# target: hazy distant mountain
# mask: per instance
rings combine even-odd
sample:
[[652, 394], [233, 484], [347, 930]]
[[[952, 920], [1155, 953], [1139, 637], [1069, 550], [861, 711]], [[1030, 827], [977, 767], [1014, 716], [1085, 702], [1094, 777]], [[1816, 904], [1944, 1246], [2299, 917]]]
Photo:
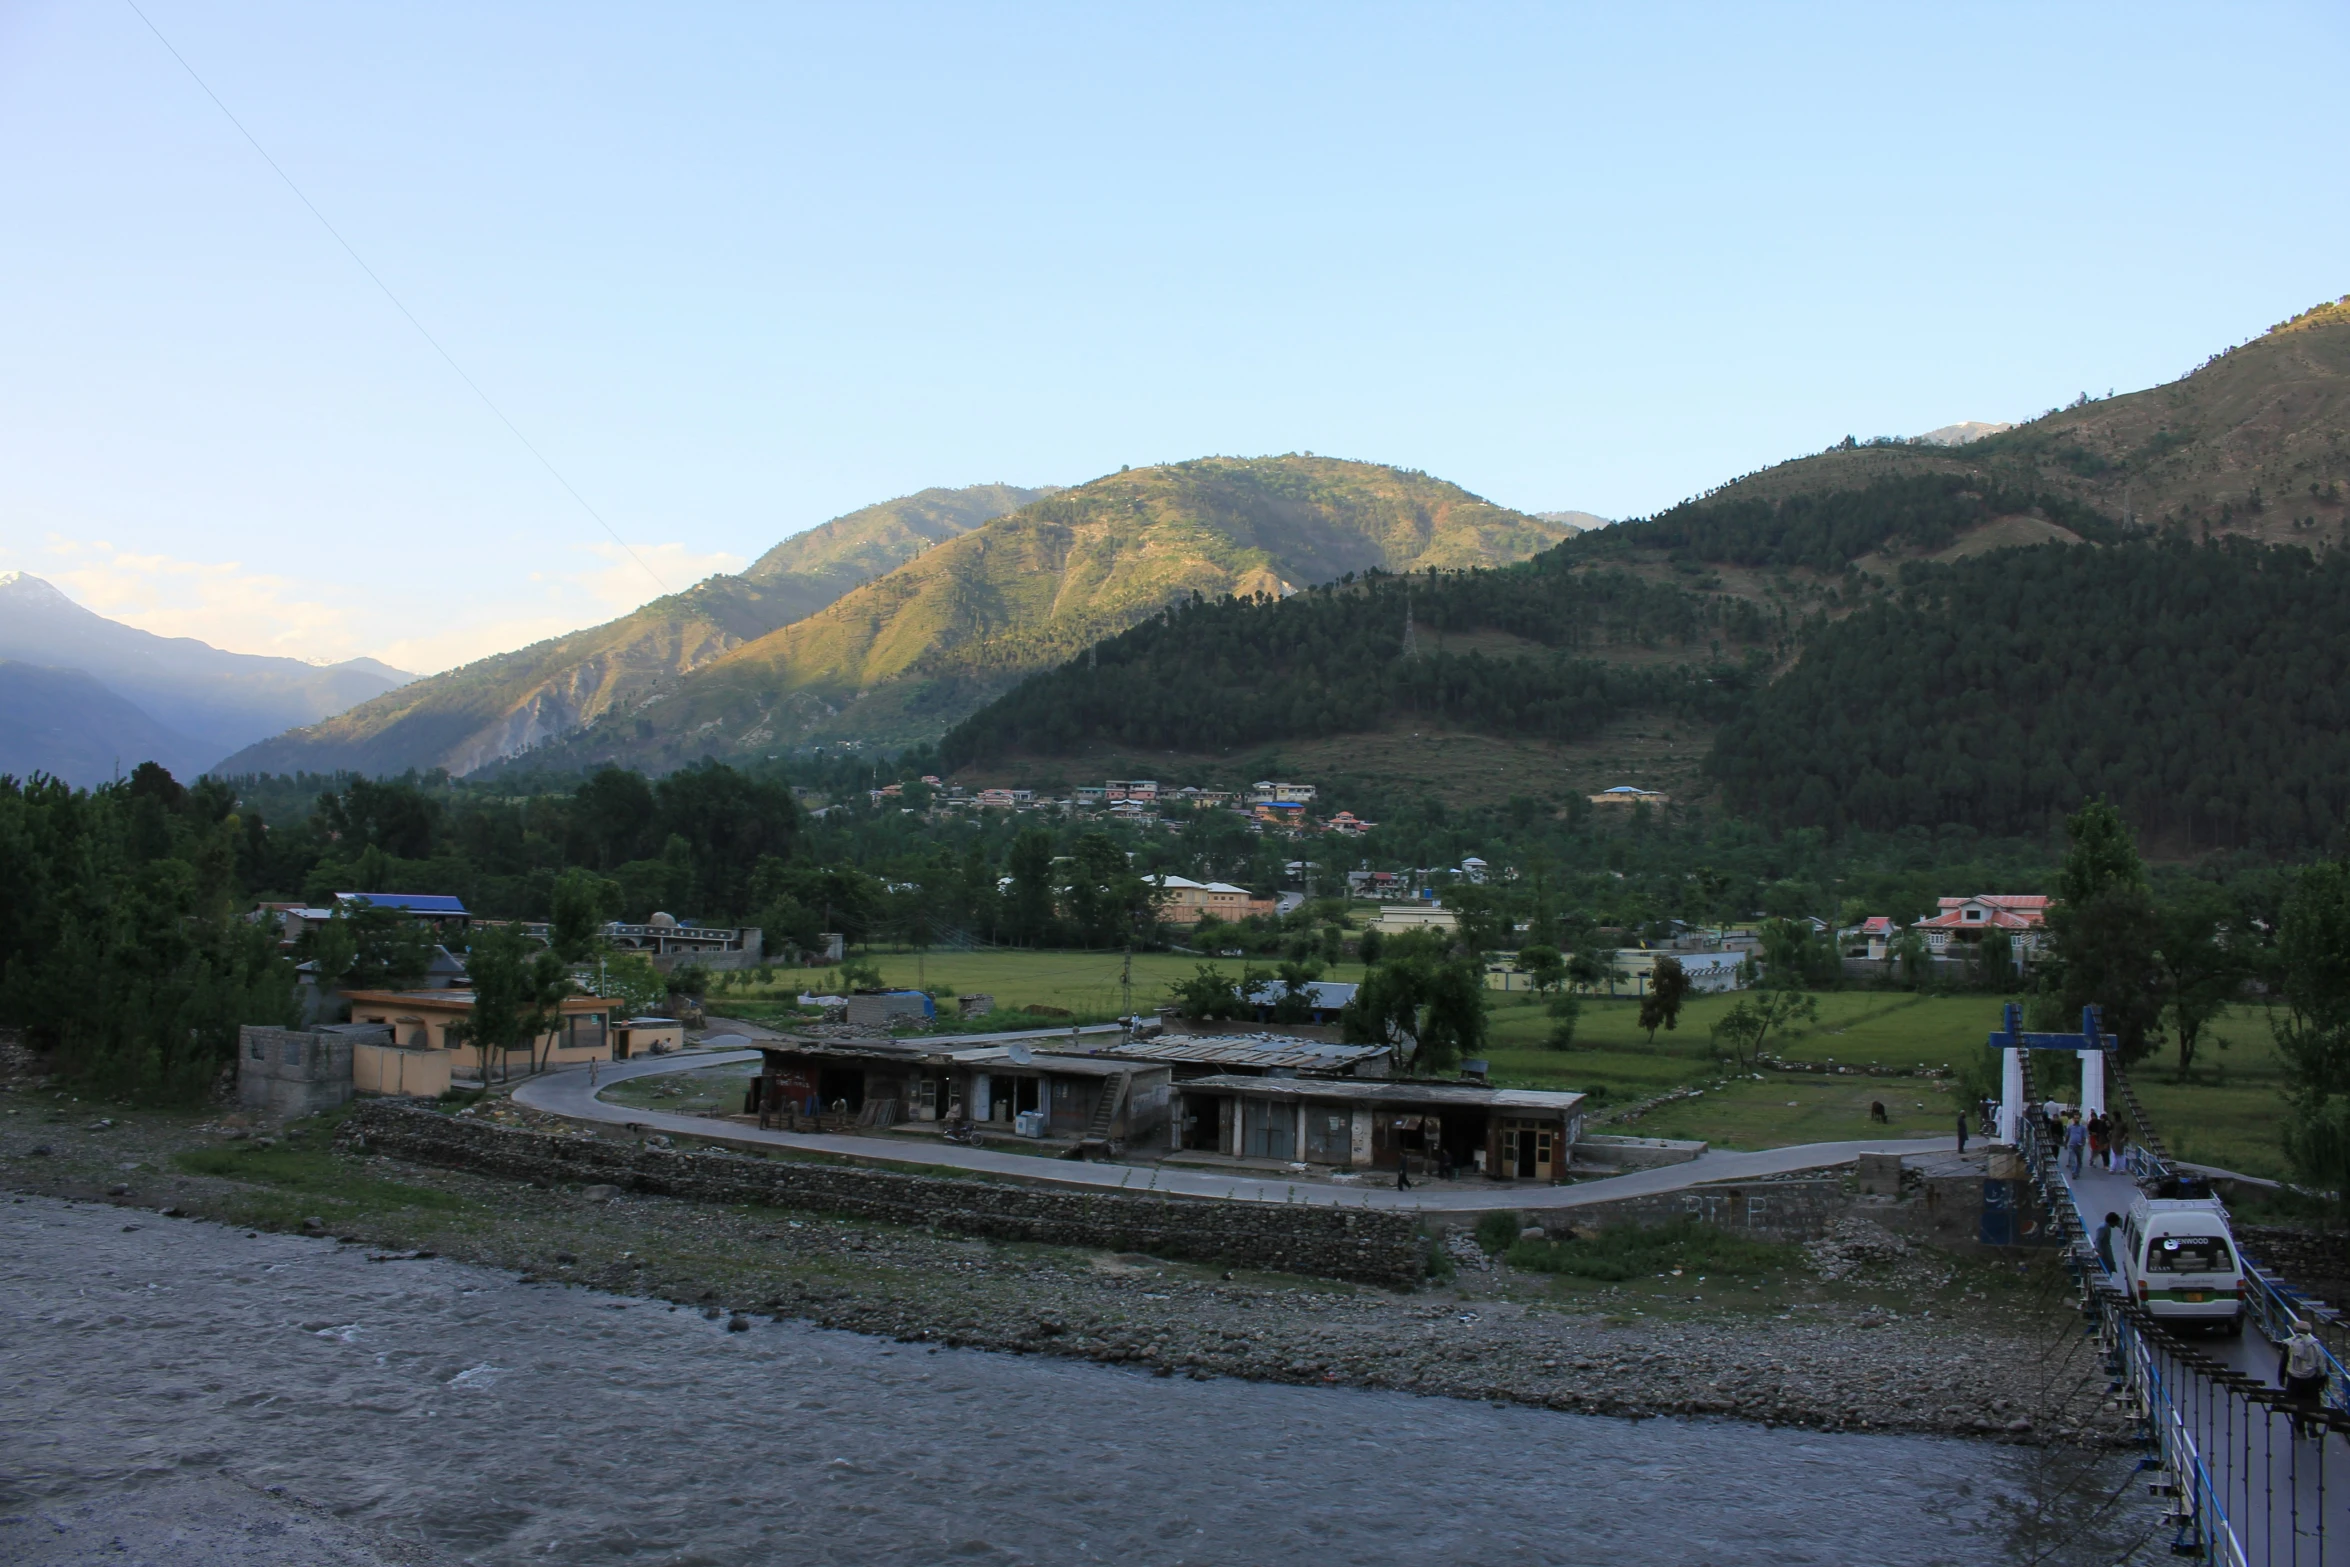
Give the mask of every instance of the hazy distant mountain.
[[1960, 446], [2016, 427], [2011, 423], [2001, 422], [1964, 421], [1936, 428], [1916, 438], [1924, 444], [1939, 446]]
[[128, 773], [142, 761], [155, 760], [185, 779], [201, 772], [218, 753], [215, 747], [170, 730], [84, 672], [43, 667], [15, 661], [0, 661], [0, 772], [24, 779], [43, 772], [78, 786], [91, 786]]
[[1531, 515], [1541, 520], [1560, 524], [1576, 533], [1586, 532], [1611, 525], [1611, 520], [1587, 512], [1574, 510], [1541, 511]]
[[[80, 670], [183, 747], [181, 768], [201, 768], [249, 742], [295, 724], [315, 722], [402, 684], [412, 677], [370, 658], [319, 666], [296, 659], [224, 652], [194, 638], [166, 638], [107, 619], [78, 605], [44, 580], [22, 572], [0, 573], [0, 657], [53, 670]], [[123, 732], [122, 746], [163, 742], [134, 727]], [[125, 770], [146, 757], [125, 754]]]
[[1283, 593], [1364, 570], [1489, 567], [1524, 559], [1568, 536], [1568, 527], [1508, 510], [1426, 474], [1365, 463], [1298, 455], [1257, 459], [1207, 458], [1124, 471], [1043, 499], [923, 554], [815, 614], [725, 654], [654, 701], [615, 711], [542, 755], [551, 766], [585, 766], [612, 760], [662, 771], [702, 757], [775, 753], [789, 746], [844, 737], [892, 744], [935, 737], [1032, 671], [1067, 658], [1180, 598]]
[[820, 610], [862, 584], [931, 548], [1053, 492], [998, 484], [952, 489], [934, 488], [850, 513], [779, 543], [739, 576], [717, 575], [690, 589], [658, 599], [617, 620], [427, 677], [336, 717], [253, 744], [222, 764], [226, 773], [356, 770], [379, 775], [440, 767], [461, 775], [570, 734], [612, 712], [658, 700], [694, 671], [750, 641]]

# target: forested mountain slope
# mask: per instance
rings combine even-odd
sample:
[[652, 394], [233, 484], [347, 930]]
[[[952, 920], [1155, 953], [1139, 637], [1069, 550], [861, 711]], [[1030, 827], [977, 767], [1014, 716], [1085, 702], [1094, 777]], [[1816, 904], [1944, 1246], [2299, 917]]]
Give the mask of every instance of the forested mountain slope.
[[1355, 571], [1482, 566], [1523, 559], [1566, 535], [1566, 528], [1502, 509], [1440, 479], [1377, 465], [1306, 456], [1253, 459], [1209, 458], [1123, 472], [1044, 499], [929, 551], [808, 618], [731, 652], [654, 702], [615, 715], [533, 759], [554, 766], [618, 761], [661, 770], [707, 755], [725, 757], [845, 736], [893, 743], [933, 738], [1023, 677], [1190, 596], [1278, 596]]
[[2260, 847], [2276, 852], [2337, 846], [2350, 815], [2350, 556], [2230, 540], [2204, 545], [2178, 541], [2108, 550], [2051, 546], [1912, 571], [1902, 594], [1812, 631], [1800, 661], [1718, 734], [1708, 765], [1735, 806], [1778, 824], [1881, 829], [1960, 822], [1990, 833], [2038, 834], [2097, 794], [2113, 800], [2141, 831], [2181, 847]]
[[[2350, 488], [2350, 298], [2304, 312], [2243, 345], [2214, 356], [2180, 379], [2143, 391], [2085, 401], [1956, 448], [1902, 440], [1871, 440], [1782, 463], [1732, 482], [1690, 504], [1811, 500], [1889, 479], [1958, 478], [1985, 483], [2004, 495], [2194, 535], [2234, 532], [2281, 543], [2318, 538], [2340, 543]], [[1590, 546], [1629, 545], [1639, 536], [1639, 525], [1619, 525], [1589, 539]], [[1670, 524], [1679, 507], [1650, 521]]]
[[0, 773], [26, 781], [38, 772], [80, 787], [94, 787], [129, 773], [142, 761], [153, 760], [192, 775], [210, 762], [215, 748], [164, 726], [86, 672], [0, 659]]
[[[1790, 463], [1665, 512], [1572, 539], [1518, 568], [1410, 581], [1376, 580], [1283, 603], [1203, 604], [1167, 615], [1034, 678], [957, 728], [943, 746], [954, 765], [1099, 748], [1202, 750], [1439, 723], [1487, 735], [1572, 740], [1632, 714], [1720, 722], [1706, 767], [1732, 807], [1780, 825], [1883, 829], [1960, 824], [1986, 832], [2038, 834], [2093, 794], [2111, 796], [2140, 830], [2177, 847], [2254, 846], [2287, 853], [2350, 843], [2350, 556], [2341, 549], [2350, 445], [2350, 307], [2329, 306], [2296, 319], [2167, 387], [2077, 407], [1963, 447], [1869, 446]], [[1418, 627], [1441, 626], [1488, 645], [1406, 653], [1402, 598], [1408, 587]]]
[[1577, 570], [1556, 550], [1528, 563], [1496, 571], [1409, 576], [1373, 575], [1274, 602], [1236, 599], [1182, 603], [1022, 686], [958, 726], [940, 746], [953, 766], [1015, 754], [1059, 755], [1095, 743], [1139, 750], [1221, 751], [1261, 742], [1373, 731], [1407, 719], [1566, 741], [1633, 710], [1669, 711], [1703, 721], [1725, 719], [1757, 676], [1774, 636], [1786, 630], [1750, 600], [1652, 583], [1621, 569]]
[[334, 718], [250, 746], [221, 764], [222, 773], [354, 771], [378, 775], [443, 767], [458, 776], [569, 733], [616, 707], [637, 705], [674, 689], [682, 678], [743, 644], [824, 607], [854, 587], [931, 547], [1051, 492], [1000, 484], [929, 490], [847, 514], [778, 544], [740, 576], [717, 576], [604, 624], [428, 677]]

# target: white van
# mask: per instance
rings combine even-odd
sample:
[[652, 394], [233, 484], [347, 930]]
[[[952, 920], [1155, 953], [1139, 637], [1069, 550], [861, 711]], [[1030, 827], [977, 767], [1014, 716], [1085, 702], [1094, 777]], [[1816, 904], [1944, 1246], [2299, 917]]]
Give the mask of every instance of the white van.
[[2153, 1317], [2216, 1327], [2231, 1337], [2242, 1332], [2244, 1284], [2242, 1266], [2223, 1205], [2212, 1196], [2164, 1197], [2141, 1195], [2131, 1204], [2115, 1253], [2124, 1287]]

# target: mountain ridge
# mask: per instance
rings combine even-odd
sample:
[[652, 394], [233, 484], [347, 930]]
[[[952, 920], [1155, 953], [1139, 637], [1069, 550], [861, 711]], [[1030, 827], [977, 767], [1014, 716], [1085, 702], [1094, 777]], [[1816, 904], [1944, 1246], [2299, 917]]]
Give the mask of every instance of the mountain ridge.
[[687, 676], [731, 650], [825, 606], [876, 573], [1053, 491], [991, 484], [952, 489], [933, 487], [845, 514], [774, 545], [740, 575], [718, 575], [607, 622], [489, 657], [420, 681], [320, 723], [296, 728], [245, 747], [220, 765], [229, 773], [351, 770], [379, 774], [440, 768], [460, 776], [561, 739], [612, 710], [659, 700]]
[[811, 616], [728, 653], [658, 702], [610, 717], [530, 759], [556, 768], [618, 762], [664, 769], [710, 755], [756, 754], [835, 740], [902, 744], [934, 738], [1022, 677], [1190, 596], [1278, 596], [1362, 570], [1462, 569], [1510, 563], [1566, 537], [1568, 529], [1502, 508], [1442, 479], [1381, 465], [1295, 454], [1268, 458], [1203, 458], [1120, 471], [1036, 502], [922, 555]]
[[[98, 615], [40, 577], [20, 570], [0, 574], [0, 659], [43, 668], [80, 671], [171, 735], [184, 739], [201, 766], [289, 725], [312, 722], [374, 697], [414, 678], [370, 658], [320, 665], [296, 658], [228, 652], [194, 638], [162, 636]], [[93, 729], [91, 744], [111, 744]], [[154, 715], [167, 713], [173, 721], [166, 726]], [[102, 714], [94, 708], [90, 722], [99, 724]]]

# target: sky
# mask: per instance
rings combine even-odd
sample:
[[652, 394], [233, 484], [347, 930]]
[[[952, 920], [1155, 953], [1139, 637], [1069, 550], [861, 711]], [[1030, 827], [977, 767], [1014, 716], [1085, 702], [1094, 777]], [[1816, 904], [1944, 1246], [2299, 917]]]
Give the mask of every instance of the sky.
[[930, 485], [1079, 483], [1130, 463], [1304, 450], [1427, 470], [1508, 506], [1634, 516], [1835, 440], [2031, 416], [2079, 396], [2153, 385], [2350, 286], [2340, 104], [2350, 6], [2301, 6], [660, 6], [9, 0], [0, 19], [0, 567], [38, 574], [100, 614], [235, 650], [436, 670], [624, 613], [844, 511]]

